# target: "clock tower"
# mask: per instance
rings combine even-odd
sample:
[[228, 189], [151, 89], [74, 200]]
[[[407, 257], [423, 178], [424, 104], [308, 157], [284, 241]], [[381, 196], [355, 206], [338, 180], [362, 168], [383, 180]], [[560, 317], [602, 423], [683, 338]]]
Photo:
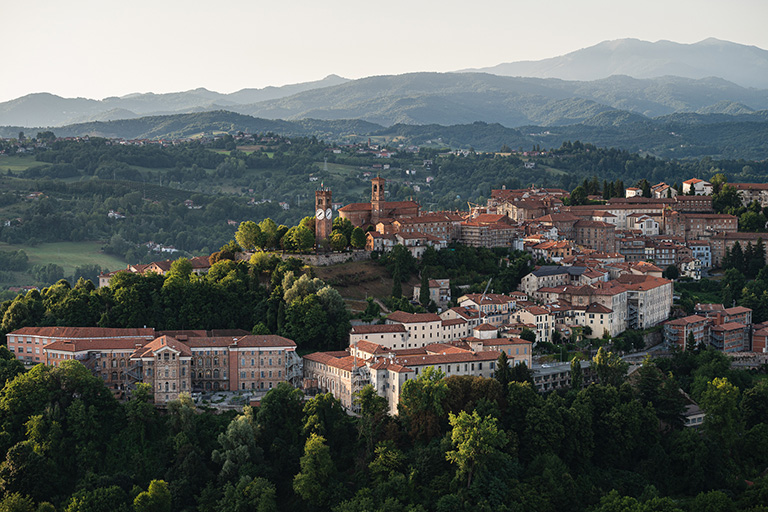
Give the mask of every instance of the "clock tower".
[[329, 237], [332, 231], [332, 194], [330, 189], [326, 188], [321, 185], [321, 188], [315, 192], [315, 225], [316, 243]]

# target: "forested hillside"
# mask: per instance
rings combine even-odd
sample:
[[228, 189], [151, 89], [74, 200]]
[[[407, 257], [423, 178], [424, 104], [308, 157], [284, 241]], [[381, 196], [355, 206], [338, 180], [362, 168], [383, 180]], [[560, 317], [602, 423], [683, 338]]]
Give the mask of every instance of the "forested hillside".
[[[245, 406], [241, 413], [216, 414], [196, 408], [188, 397], [170, 403], [162, 414], [149, 402], [151, 389], [141, 384], [128, 402], [117, 402], [101, 381], [75, 360], [56, 368], [39, 365], [24, 374], [4, 347], [0, 347], [2, 434], [0, 438], [0, 509], [18, 511], [234, 511], [426, 511], [447, 512], [478, 510], [519, 511], [764, 511], [768, 479], [763, 473], [768, 455], [768, 390], [763, 375], [731, 369], [728, 357], [714, 351], [676, 353], [671, 359], [648, 362], [626, 383], [621, 366], [598, 359], [594, 367], [603, 382], [546, 396], [539, 395], [528, 382], [510, 380], [510, 369], [501, 363], [495, 379], [443, 376], [429, 370], [403, 387], [399, 417], [386, 416], [386, 403], [368, 386], [357, 396], [361, 416], [351, 417], [329, 393], [302, 402], [302, 393], [283, 382], [267, 394], [256, 408]], [[691, 394], [707, 413], [702, 428], [682, 428], [680, 417], [684, 404], [678, 385]]]

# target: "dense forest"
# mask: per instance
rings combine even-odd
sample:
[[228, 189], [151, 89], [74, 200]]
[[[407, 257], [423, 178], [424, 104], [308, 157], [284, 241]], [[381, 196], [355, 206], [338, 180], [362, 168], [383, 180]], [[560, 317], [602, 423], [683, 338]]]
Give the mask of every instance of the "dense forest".
[[[349, 416], [332, 396], [321, 394], [304, 402], [301, 392], [284, 383], [269, 392], [256, 407], [247, 406], [240, 412], [216, 413], [196, 408], [188, 396], [171, 403], [163, 413], [153, 407], [147, 386], [139, 385], [129, 402], [117, 402], [98, 378], [74, 360], [55, 368], [39, 365], [24, 373], [5, 348], [0, 348], [0, 429], [0, 511], [243, 511], [247, 510], [417, 511], [703, 511], [765, 511], [768, 479], [764, 474], [768, 451], [768, 388], [763, 374], [731, 369], [728, 357], [714, 351], [676, 353], [670, 358], [647, 362], [625, 382], [626, 367], [614, 355], [604, 354], [592, 363], [601, 382], [580, 390], [577, 375], [573, 389], [541, 396], [526, 382], [511, 380], [512, 372], [501, 360], [496, 378], [450, 377], [427, 371], [404, 386], [397, 417], [386, 415], [386, 402], [369, 387], [359, 392], [360, 417]], [[707, 415], [700, 429], [681, 427], [684, 399], [680, 387], [698, 401]]]

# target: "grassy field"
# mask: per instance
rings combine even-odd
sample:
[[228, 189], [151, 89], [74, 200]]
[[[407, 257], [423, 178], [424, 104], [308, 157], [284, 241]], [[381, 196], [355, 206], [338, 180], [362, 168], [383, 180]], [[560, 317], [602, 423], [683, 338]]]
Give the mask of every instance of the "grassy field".
[[13, 155], [15, 156], [0, 156], [0, 169], [4, 174], [8, 169], [15, 173], [23, 171], [31, 167], [42, 165], [48, 165], [43, 162], [39, 162], [35, 160], [34, 156], [29, 155], [19, 156]]
[[[0, 251], [10, 251], [23, 250], [28, 254], [30, 266], [52, 263], [58, 264], [64, 268], [65, 275], [71, 275], [77, 266], [92, 265], [98, 265], [111, 271], [125, 268], [125, 262], [116, 257], [102, 253], [100, 249], [103, 244], [102, 242], [60, 242], [58, 243], [46, 243], [35, 246], [0, 244]], [[27, 283], [11, 283], [15, 284], [29, 284]]]

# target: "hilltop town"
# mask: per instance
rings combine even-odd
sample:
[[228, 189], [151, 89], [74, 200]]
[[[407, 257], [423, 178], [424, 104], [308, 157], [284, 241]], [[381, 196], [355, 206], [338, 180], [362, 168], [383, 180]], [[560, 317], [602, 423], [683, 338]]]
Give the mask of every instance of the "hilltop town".
[[[353, 320], [344, 350], [306, 353], [299, 358], [295, 341], [285, 337], [238, 330], [208, 331], [71, 327], [23, 327], [7, 334], [8, 349], [27, 365], [43, 363], [55, 366], [66, 360], [79, 360], [119, 396], [128, 396], [140, 381], [151, 385], [158, 406], [178, 399], [181, 393], [237, 392], [254, 400], [285, 381], [311, 395], [330, 392], [350, 414], [361, 412], [354, 398], [367, 385], [387, 400], [389, 411], [396, 415], [402, 386], [431, 367], [448, 375], [495, 377], [502, 354], [510, 366], [525, 365], [540, 393], [571, 386], [571, 365], [542, 362], [540, 348], [578, 342], [587, 350], [605, 343], [626, 350], [690, 350], [707, 346], [757, 364], [764, 359], [768, 323], [754, 323], [750, 307], [700, 303], [688, 317], [675, 305], [673, 278], [698, 281], [739, 247], [764, 259], [766, 233], [738, 232], [738, 216], [714, 213], [712, 184], [696, 179], [685, 181], [681, 193], [662, 182], [649, 188], [649, 198], [638, 188], [626, 188], [626, 197], [579, 205], [569, 205], [571, 196], [566, 190], [546, 188], [494, 189], [486, 205], [474, 205], [469, 211], [424, 212], [417, 201], [386, 201], [386, 179], [372, 178], [370, 202], [333, 207], [332, 190], [323, 186], [316, 191], [313, 233], [318, 251], [335, 234], [340, 221], [365, 230], [365, 246], [348, 252], [318, 252], [292, 255], [312, 264], [331, 264], [389, 254], [399, 248], [418, 261], [428, 251], [450, 251], [455, 244], [477, 248], [501, 248], [529, 257], [531, 263], [514, 291], [459, 294], [446, 277], [436, 275], [413, 287], [413, 301], [422, 312], [392, 311], [377, 321]], [[99, 287], [108, 287], [115, 275], [170, 275], [174, 262], [161, 261], [100, 275]], [[734, 187], [744, 204], [768, 204], [765, 185], [738, 184]], [[190, 275], [208, 274], [215, 258], [197, 257], [188, 261]], [[235, 259], [248, 260], [257, 252], [232, 253]], [[587, 364], [584, 385], [593, 379]], [[627, 332], [635, 341], [627, 346]]]

